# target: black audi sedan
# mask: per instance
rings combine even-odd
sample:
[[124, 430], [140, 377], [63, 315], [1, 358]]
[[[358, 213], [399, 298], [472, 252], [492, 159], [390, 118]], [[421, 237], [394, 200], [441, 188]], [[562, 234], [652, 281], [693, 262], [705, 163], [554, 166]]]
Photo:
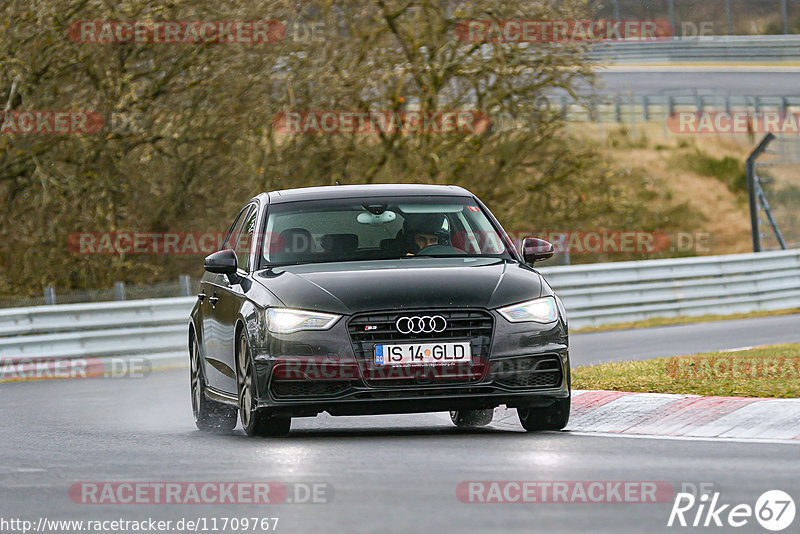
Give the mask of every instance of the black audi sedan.
[[525, 430], [560, 430], [567, 425], [571, 399], [567, 320], [562, 303], [532, 264], [553, 255], [553, 245], [537, 238], [524, 238], [521, 253], [486, 206], [470, 192], [460, 187], [409, 184], [313, 187], [263, 193], [249, 201], [236, 217], [220, 250], [206, 258], [200, 293], [190, 316], [189, 339], [192, 407], [198, 429], [214, 432], [232, 431], [239, 415], [246, 435], [273, 436], [288, 434], [292, 418], [319, 414], [346, 415], [449, 411], [455, 426], [472, 427], [490, 424], [495, 406], [515, 407]]

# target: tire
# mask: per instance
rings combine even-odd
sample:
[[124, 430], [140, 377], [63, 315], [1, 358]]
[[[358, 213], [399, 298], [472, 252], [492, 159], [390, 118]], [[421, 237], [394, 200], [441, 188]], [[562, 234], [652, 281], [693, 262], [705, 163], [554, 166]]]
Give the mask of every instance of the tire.
[[494, 410], [492, 409], [486, 409], [484, 410], [458, 410], [450, 411], [450, 417], [455, 426], [463, 428], [473, 428], [485, 426], [492, 422]]
[[196, 338], [193, 333], [190, 337], [190, 384], [193, 414], [196, 426], [200, 431], [221, 434], [229, 433], [235, 428], [237, 421], [237, 408], [232, 406], [211, 400], [206, 395], [206, 384], [202, 366], [200, 361], [199, 348]]
[[553, 405], [546, 407], [519, 407], [517, 409], [520, 422], [526, 431], [554, 431], [561, 430], [566, 427], [568, 422], [570, 413], [571, 397], [567, 397], [569, 398], [556, 400]]
[[253, 437], [276, 437], [288, 435], [291, 424], [291, 417], [275, 417], [263, 410], [258, 410], [255, 395], [255, 377], [253, 364], [249, 352], [249, 348], [245, 334], [241, 333], [239, 338], [237, 356], [237, 378], [240, 420], [246, 435]]

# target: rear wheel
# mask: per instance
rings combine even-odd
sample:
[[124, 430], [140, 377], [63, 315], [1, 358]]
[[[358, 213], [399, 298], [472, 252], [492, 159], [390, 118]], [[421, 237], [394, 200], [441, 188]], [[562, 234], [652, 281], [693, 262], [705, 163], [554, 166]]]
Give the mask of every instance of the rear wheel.
[[248, 344], [245, 334], [241, 332], [239, 340], [237, 358], [237, 375], [239, 406], [240, 417], [244, 431], [249, 436], [273, 437], [288, 435], [291, 424], [291, 417], [275, 417], [263, 410], [258, 410], [255, 394], [256, 383], [253, 364], [250, 357]]
[[237, 411], [236, 407], [214, 401], [206, 397], [206, 385], [199, 353], [199, 347], [195, 336], [191, 334], [190, 347], [190, 371], [192, 404], [194, 419], [198, 429], [205, 432], [220, 433], [229, 433], [235, 428]]
[[526, 431], [537, 431], [560, 430], [566, 427], [569, 419], [571, 399], [569, 398], [556, 400], [555, 403], [547, 407], [519, 407], [517, 409], [520, 422]]
[[484, 410], [458, 410], [450, 411], [450, 416], [453, 423], [458, 427], [470, 428], [486, 426], [492, 422], [494, 410], [492, 409], [486, 409]]

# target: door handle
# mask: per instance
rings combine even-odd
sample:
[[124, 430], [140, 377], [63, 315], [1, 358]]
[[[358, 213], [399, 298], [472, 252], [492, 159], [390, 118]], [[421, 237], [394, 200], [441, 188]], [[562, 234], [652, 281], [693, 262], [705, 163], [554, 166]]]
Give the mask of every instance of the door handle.
[[198, 299], [198, 300], [202, 302], [206, 297], [207, 296], [206, 294], [202, 292], [197, 295]]
[[219, 299], [214, 293], [214, 296], [210, 297], [209, 300], [212, 306], [212, 308], [215, 307], [215, 306], [219, 300]]

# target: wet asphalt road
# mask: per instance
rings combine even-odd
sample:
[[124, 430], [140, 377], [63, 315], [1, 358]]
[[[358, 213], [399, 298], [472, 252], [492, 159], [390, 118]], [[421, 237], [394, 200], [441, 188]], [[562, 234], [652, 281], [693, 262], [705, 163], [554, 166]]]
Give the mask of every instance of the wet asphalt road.
[[[679, 490], [683, 483], [712, 483], [722, 502], [754, 504], [761, 492], [778, 488], [790, 492], [799, 503], [800, 445], [595, 436], [568, 432], [529, 434], [508, 420], [474, 432], [455, 429], [445, 414], [402, 415], [334, 418], [327, 416], [294, 420], [290, 437], [275, 439], [247, 439], [241, 431], [222, 437], [197, 432], [192, 421], [186, 370], [157, 371], [144, 378], [61, 380], [0, 385], [0, 455], [0, 519], [148, 519], [172, 520], [205, 518], [207, 527], [213, 518], [233, 517], [279, 517], [277, 532], [697, 532], [710, 530], [666, 527], [673, 499], [655, 503], [518, 503], [488, 504], [461, 502], [455, 488], [463, 481], [664, 481]], [[292, 484], [324, 483], [330, 502], [314, 504], [285, 503], [264, 505], [84, 504], [71, 500], [68, 489], [76, 483], [95, 481], [137, 482], [224, 481], [280, 482], [294, 491]], [[763, 338], [796, 341], [797, 317], [749, 320], [750, 330], [732, 322], [574, 336], [575, 361], [586, 362], [598, 357], [661, 355], [666, 342], [677, 350], [760, 343]], [[765, 532], [753, 520], [737, 532]]]

